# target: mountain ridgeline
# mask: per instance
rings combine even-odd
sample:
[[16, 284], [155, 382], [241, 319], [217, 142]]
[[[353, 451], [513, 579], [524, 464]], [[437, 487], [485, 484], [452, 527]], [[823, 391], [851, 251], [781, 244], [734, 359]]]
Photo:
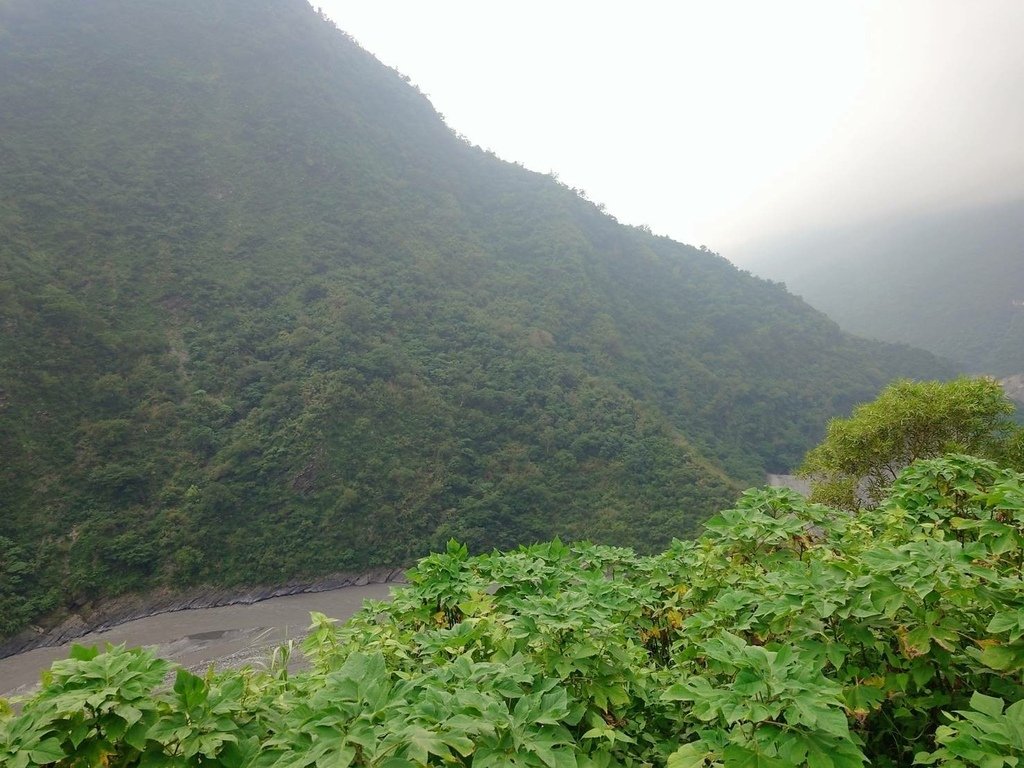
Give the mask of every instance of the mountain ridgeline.
[[844, 414], [896, 376], [939, 377], [951, 368], [927, 353], [855, 339], [780, 286], [740, 272], [719, 256], [621, 225], [571, 189], [475, 148], [449, 130], [424, 96], [299, 0], [2, 1], [0, 9], [0, 502], [0, 634], [10, 634], [40, 615], [87, 605], [97, 597], [165, 585], [264, 583], [409, 561], [452, 536], [478, 550], [561, 536], [657, 550], [733, 500], [739, 487], [793, 466], [821, 435], [827, 417]]

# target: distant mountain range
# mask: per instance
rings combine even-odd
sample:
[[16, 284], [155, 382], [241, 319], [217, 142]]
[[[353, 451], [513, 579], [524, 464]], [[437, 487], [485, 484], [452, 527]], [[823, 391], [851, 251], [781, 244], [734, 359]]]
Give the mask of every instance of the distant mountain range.
[[977, 207], [883, 220], [839, 229], [806, 233], [761, 245], [748, 264], [755, 273], [785, 282], [788, 288], [828, 314], [850, 332], [882, 340], [911, 344], [958, 361], [973, 371], [1004, 375], [1024, 371], [1024, 199]]
[[165, 585], [264, 583], [406, 562], [453, 536], [481, 550], [560, 535], [655, 549], [733, 499], [739, 487], [793, 466], [822, 433], [826, 420], [873, 396], [893, 376], [947, 376], [951, 366], [922, 351], [856, 339], [778, 285], [743, 274], [717, 255], [623, 226], [555, 180], [502, 161], [454, 136], [422, 95], [299, 0], [91, 0], [7, 0], [0, 4], [0, 545], [0, 635], [54, 611], [85, 607], [102, 596]]

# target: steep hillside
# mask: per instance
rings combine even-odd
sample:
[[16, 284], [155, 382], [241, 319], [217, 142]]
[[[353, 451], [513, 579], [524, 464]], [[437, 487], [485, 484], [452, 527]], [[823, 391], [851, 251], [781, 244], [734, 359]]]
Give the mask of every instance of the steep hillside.
[[826, 313], [851, 332], [887, 341], [911, 344], [956, 359], [974, 371], [1003, 375], [1024, 371], [1024, 200], [958, 211], [901, 218], [782, 239], [752, 255], [754, 272], [784, 281], [790, 289]]
[[943, 376], [949, 369], [928, 354], [854, 339], [780, 287], [739, 272], [718, 256], [620, 225], [569, 189], [470, 147], [447, 128], [425, 98], [298, 0], [98, 0], [91, 2], [0, 1], [0, 443], [0, 635], [47, 611], [157, 584], [271, 582], [290, 577], [404, 562], [453, 535], [480, 549], [560, 535], [656, 549], [732, 499], [739, 485], [792, 466], [821, 433], [825, 420], [870, 397], [892, 376]]

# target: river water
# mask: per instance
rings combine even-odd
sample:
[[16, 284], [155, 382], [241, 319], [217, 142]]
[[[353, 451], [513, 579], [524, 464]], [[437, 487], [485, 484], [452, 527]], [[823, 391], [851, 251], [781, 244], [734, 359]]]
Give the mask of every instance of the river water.
[[[347, 619], [368, 599], [384, 599], [389, 596], [391, 584], [370, 584], [322, 592], [272, 598], [253, 604], [178, 611], [135, 620], [104, 631], [86, 635], [73, 642], [86, 645], [121, 644], [155, 647], [158, 655], [193, 669], [203, 669], [212, 662], [235, 665], [248, 662], [259, 663], [268, 658], [274, 647], [290, 638], [301, 637], [309, 625], [309, 612], [316, 611], [341, 620]], [[0, 660], [0, 698], [28, 692], [38, 684], [42, 672], [55, 660], [67, 657], [71, 643], [60, 646], [36, 649]]]

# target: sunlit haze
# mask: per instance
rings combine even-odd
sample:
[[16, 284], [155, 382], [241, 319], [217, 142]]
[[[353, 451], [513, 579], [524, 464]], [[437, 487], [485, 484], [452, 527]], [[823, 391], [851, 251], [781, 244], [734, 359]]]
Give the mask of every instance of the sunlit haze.
[[411, 78], [459, 134], [504, 158], [541, 172], [554, 172], [626, 223], [642, 224], [686, 243], [705, 244], [742, 263], [745, 250], [759, 241], [786, 233], [870, 219], [878, 215], [963, 206], [1007, 198], [1024, 193], [1024, 54], [1024, 3], [1017, 0], [876, 2], [760, 1], [609, 3], [577, 0], [500, 2], [385, 0], [323, 0], [315, 4], [378, 58]]

